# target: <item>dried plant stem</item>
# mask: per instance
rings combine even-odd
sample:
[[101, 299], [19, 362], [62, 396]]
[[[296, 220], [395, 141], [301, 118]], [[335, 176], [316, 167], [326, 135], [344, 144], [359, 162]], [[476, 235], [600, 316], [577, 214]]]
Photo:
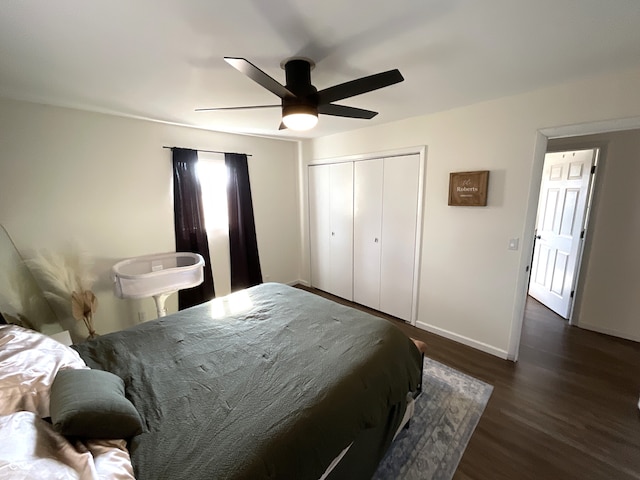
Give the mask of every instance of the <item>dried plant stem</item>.
[[93, 326], [92, 321], [92, 316], [90, 315], [88, 316], [83, 316], [83, 321], [87, 329], [89, 334], [89, 338], [93, 338], [96, 336], [96, 332]]

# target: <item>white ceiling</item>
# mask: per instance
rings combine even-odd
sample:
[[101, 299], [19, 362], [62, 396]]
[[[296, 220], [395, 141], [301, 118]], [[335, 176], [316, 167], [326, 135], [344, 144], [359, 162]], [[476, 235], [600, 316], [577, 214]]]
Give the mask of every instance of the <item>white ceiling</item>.
[[[392, 2], [348, 0], [3, 0], [0, 9], [0, 96], [170, 122], [216, 130], [285, 137], [316, 137], [452, 108], [584, 77], [640, 65], [640, 0], [396, 0]], [[269, 104], [280, 103], [278, 98], [222, 61], [224, 56], [244, 57], [284, 84], [280, 61], [291, 56], [307, 56], [316, 62], [311, 81], [319, 89], [397, 67], [405, 77], [405, 82], [336, 103], [378, 111], [379, 115], [371, 120], [346, 119], [321, 115], [318, 126], [310, 132], [295, 135], [290, 130], [279, 131], [280, 109], [198, 113], [194, 108]]]

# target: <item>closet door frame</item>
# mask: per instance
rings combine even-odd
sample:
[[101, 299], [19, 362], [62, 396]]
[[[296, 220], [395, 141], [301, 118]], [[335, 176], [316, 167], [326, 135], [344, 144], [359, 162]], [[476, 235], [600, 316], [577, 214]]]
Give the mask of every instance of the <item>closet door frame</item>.
[[413, 274], [412, 311], [411, 318], [409, 323], [415, 327], [418, 315], [420, 284], [420, 270], [422, 255], [423, 209], [424, 211], [424, 191], [426, 159], [427, 146], [417, 146], [399, 149], [346, 156], [311, 160], [307, 166], [369, 160], [414, 154], [418, 154], [420, 158], [419, 167], [418, 202], [417, 208], [416, 231], [415, 245], [416, 245]]

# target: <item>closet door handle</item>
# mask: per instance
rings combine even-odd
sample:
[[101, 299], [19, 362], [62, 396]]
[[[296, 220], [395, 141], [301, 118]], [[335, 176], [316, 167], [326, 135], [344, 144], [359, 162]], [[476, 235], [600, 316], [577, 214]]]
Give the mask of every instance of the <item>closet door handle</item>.
[[374, 242], [377, 243], [379, 242], [379, 239], [378, 238], [374, 238]]
[[331, 236], [335, 236], [335, 232], [331, 232]]

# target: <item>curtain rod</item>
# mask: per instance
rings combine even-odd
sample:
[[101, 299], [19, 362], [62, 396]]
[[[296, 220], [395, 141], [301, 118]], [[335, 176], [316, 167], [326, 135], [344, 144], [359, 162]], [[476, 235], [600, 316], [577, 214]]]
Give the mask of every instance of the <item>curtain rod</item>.
[[[235, 152], [229, 152], [217, 151], [209, 150], [195, 149], [196, 151], [210, 153], [215, 153], [222, 154], [229, 153], [233, 153]], [[185, 148], [183, 147], [177, 147], [163, 146], [162, 148], [168, 149], [179, 148]], [[250, 154], [249, 154], [243, 154], [249, 157], [253, 156]], [[236, 154], [240, 154], [241, 153], [234, 153]]]

